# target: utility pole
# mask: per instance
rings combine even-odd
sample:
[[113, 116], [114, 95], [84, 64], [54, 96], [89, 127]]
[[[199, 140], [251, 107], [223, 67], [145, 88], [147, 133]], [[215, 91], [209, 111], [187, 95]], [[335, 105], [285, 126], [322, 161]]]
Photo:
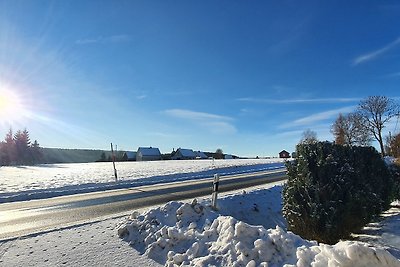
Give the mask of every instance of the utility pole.
[[113, 148], [113, 144], [111, 143], [112, 160], [113, 163], [114, 173], [116, 183], [118, 181], [117, 172], [115, 165], [115, 156]]

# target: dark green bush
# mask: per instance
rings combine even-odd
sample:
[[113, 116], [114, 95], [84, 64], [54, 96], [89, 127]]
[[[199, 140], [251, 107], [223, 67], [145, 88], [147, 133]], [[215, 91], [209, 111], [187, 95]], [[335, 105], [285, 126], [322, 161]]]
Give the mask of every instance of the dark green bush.
[[380, 154], [372, 147], [354, 147], [337, 145], [327, 142], [320, 142], [313, 144], [299, 144], [296, 149], [297, 157], [296, 161], [287, 164], [288, 174], [288, 180], [283, 191], [283, 214], [287, 221], [289, 230], [306, 238], [330, 244], [336, 243], [339, 239], [348, 237], [350, 233], [358, 231], [375, 216], [388, 208], [391, 201], [392, 177]]
[[395, 199], [400, 200], [400, 163], [398, 162], [397, 162], [392, 165], [389, 166], [390, 171], [392, 175], [394, 184], [393, 187], [393, 199]]

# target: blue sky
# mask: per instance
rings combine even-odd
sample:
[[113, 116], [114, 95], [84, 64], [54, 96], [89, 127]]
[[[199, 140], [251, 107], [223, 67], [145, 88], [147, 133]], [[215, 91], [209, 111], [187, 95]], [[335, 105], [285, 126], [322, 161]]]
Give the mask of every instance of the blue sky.
[[[136, 150], [138, 146], [155, 146], [165, 153], [179, 147], [210, 151], [222, 148], [224, 152], [244, 156], [262, 156], [275, 155], [283, 149], [293, 151], [305, 129], [315, 130], [320, 140], [333, 140], [330, 128], [338, 114], [354, 111], [360, 100], [370, 95], [384, 95], [398, 100], [400, 76], [400, 4], [395, 1], [37, 1], [0, 1], [0, 92], [15, 106], [6, 112], [0, 108], [0, 136], [4, 136], [11, 125], [14, 130], [28, 128], [32, 139], [37, 139], [43, 147], [108, 149], [110, 142], [117, 144], [119, 149]], [[386, 128], [392, 132], [399, 129], [394, 121]]]

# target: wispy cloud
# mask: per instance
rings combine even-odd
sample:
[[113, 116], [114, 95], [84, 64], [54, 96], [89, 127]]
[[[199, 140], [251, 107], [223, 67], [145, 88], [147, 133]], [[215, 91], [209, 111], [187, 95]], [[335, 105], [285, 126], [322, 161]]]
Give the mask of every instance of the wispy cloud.
[[235, 133], [237, 128], [232, 124], [233, 118], [227, 116], [223, 116], [215, 114], [194, 111], [182, 109], [170, 109], [162, 112], [165, 114], [172, 117], [183, 119], [200, 126], [205, 127], [214, 133]]
[[199, 112], [189, 110], [181, 109], [170, 109], [163, 112], [166, 113], [166, 114], [175, 117], [192, 120], [217, 120], [232, 121], [233, 119], [234, 118], [209, 113]]
[[145, 99], [146, 97], [147, 99], [147, 95], [144, 94], [136, 96], [136, 99], [141, 100]]
[[296, 120], [289, 123], [287, 123], [283, 124], [279, 127], [284, 129], [287, 128], [302, 126], [310, 126], [316, 123], [330, 119], [332, 119], [336, 117], [340, 113], [347, 113], [351, 112], [355, 110], [356, 106], [349, 106], [347, 107], [340, 108], [338, 109], [330, 110], [318, 113], [313, 114]]
[[400, 37], [394, 41], [381, 48], [363, 55], [359, 56], [353, 60], [353, 66], [358, 65], [375, 59], [382, 55], [391, 49], [392, 49], [400, 44]]
[[291, 99], [272, 99], [264, 98], [244, 97], [246, 98], [241, 98], [237, 99], [238, 101], [247, 102], [258, 103], [279, 104], [294, 104], [309, 103], [313, 103], [317, 104], [322, 103], [340, 103], [353, 102], [357, 102], [361, 100], [361, 98], [313, 98]]
[[125, 34], [120, 34], [122, 35], [103, 36], [100, 36], [93, 38], [80, 39], [75, 41], [75, 43], [79, 45], [83, 45], [99, 43], [116, 43], [127, 42], [131, 40], [131, 38], [130, 36]]
[[400, 77], [400, 72], [395, 72], [397, 73], [391, 73], [384, 76], [385, 77], [393, 78], [394, 77]]
[[355, 108], [355, 106], [349, 106], [351, 107], [346, 107], [338, 109], [331, 110], [314, 114], [312, 115], [301, 118], [294, 121], [295, 124], [302, 125], [311, 124], [320, 121], [329, 119], [335, 117], [340, 113], [347, 113], [353, 111]]

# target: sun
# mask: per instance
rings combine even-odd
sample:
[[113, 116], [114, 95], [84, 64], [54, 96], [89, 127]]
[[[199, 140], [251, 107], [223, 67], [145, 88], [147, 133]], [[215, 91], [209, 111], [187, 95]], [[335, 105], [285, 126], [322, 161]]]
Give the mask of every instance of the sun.
[[24, 108], [20, 97], [14, 92], [10, 90], [6, 89], [1, 89], [0, 87], [0, 121], [4, 122], [7, 121], [14, 121], [16, 120], [24, 114]]

